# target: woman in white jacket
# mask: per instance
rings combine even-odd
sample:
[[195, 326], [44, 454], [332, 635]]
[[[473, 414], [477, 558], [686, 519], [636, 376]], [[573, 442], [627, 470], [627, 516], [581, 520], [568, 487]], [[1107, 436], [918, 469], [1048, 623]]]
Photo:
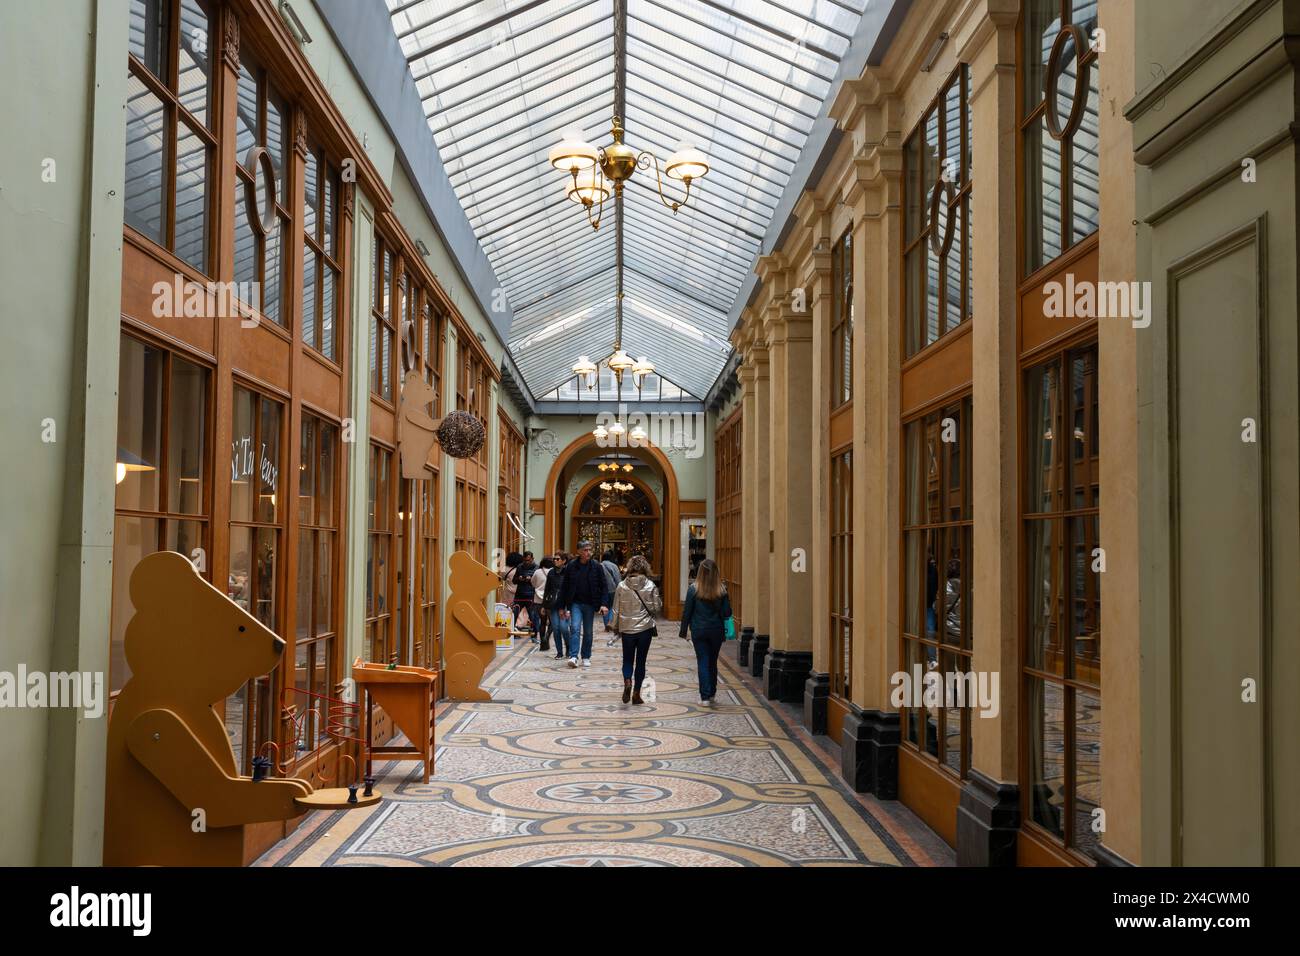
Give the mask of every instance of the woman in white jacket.
[[616, 587], [611, 604], [611, 627], [621, 637], [623, 644], [623, 703], [643, 704], [640, 692], [646, 670], [646, 662], [651, 642], [657, 632], [656, 617], [662, 608], [662, 600], [657, 588], [649, 578], [650, 567], [647, 559], [640, 555], [634, 555], [627, 564], [627, 576]]

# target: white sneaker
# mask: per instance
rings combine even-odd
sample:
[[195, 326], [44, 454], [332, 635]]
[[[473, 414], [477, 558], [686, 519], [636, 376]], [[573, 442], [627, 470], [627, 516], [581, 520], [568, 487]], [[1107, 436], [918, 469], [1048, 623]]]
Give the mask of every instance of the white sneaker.
[[577, 657], [570, 657], [568, 660], [568, 666], [571, 668], [576, 668], [579, 666]]
[[710, 699], [706, 697], [701, 696], [699, 702], [701, 707], [705, 707], [710, 706]]
[[586, 668], [591, 667], [591, 659], [584, 659], [582, 662], [582, 666]]

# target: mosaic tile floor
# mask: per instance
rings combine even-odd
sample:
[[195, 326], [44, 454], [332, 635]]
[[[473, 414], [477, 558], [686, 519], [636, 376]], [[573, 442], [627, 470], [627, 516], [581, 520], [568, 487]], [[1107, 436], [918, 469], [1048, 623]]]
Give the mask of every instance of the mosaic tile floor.
[[376, 764], [376, 775], [386, 799], [368, 810], [313, 814], [292, 836], [259, 859], [258, 866], [748, 866], [916, 865], [934, 863], [932, 834], [904, 809], [852, 794], [832, 771], [826, 754], [746, 683], [724, 652], [716, 709], [699, 707], [692, 646], [676, 637], [676, 624], [663, 624], [651, 650], [643, 706], [621, 703], [621, 650], [598, 633], [592, 668], [576, 670], [527, 644], [501, 653], [487, 680], [494, 702], [445, 704], [438, 714], [435, 776], [425, 785], [416, 762]]

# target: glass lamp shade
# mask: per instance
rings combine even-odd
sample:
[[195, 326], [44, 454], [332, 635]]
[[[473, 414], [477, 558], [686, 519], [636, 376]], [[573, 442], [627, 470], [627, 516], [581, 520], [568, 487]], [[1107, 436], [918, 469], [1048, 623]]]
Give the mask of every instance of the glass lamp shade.
[[592, 169], [598, 163], [598, 152], [594, 146], [576, 137], [567, 137], [549, 151], [549, 161], [555, 169], [565, 173], [581, 172]]
[[680, 148], [669, 157], [666, 167], [666, 174], [672, 178], [683, 181], [689, 181], [702, 178], [708, 173], [710, 168], [708, 159], [703, 152], [693, 146], [683, 144]]
[[644, 429], [639, 425], [633, 429], [629, 435], [629, 439], [636, 444], [641, 444], [645, 442], [648, 437]]
[[609, 368], [620, 375], [633, 367], [634, 362], [621, 347], [611, 355], [607, 361]]
[[600, 482], [599, 488], [604, 491], [609, 491], [613, 490], [613, 486], [608, 482]]
[[579, 204], [588, 205], [600, 204], [609, 198], [609, 189], [605, 186], [603, 178], [595, 167], [588, 171], [578, 173], [575, 178], [565, 183], [565, 195], [572, 201]]
[[623, 470], [630, 473], [634, 470], [634, 466], [630, 464], [623, 465]]
[[620, 421], [615, 421], [610, 426], [608, 430], [609, 434], [614, 435], [622, 435], [625, 431], [625, 427]]
[[646, 357], [642, 356], [637, 360], [632, 369], [635, 384], [639, 389], [645, 377], [655, 371], [655, 367]]
[[609, 432], [605, 429], [603, 425], [599, 425], [593, 430], [592, 435], [599, 441], [603, 441], [608, 438]]
[[573, 373], [580, 379], [588, 390], [594, 389], [598, 369], [596, 365], [589, 360], [588, 356], [582, 355], [572, 368]]

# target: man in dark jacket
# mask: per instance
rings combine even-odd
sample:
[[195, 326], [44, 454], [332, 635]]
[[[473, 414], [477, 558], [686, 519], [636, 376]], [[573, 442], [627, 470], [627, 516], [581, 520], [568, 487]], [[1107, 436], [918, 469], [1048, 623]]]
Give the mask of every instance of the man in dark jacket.
[[579, 665], [578, 657], [572, 652], [577, 640], [576, 630], [580, 619], [582, 630], [581, 649], [581, 666], [589, 668], [594, 636], [594, 618], [597, 611], [602, 615], [606, 614], [611, 600], [606, 573], [601, 563], [592, 559], [592, 546], [590, 540], [579, 541], [579, 557], [565, 569], [560, 600], [561, 617], [569, 622], [571, 636], [569, 666], [576, 669]]

